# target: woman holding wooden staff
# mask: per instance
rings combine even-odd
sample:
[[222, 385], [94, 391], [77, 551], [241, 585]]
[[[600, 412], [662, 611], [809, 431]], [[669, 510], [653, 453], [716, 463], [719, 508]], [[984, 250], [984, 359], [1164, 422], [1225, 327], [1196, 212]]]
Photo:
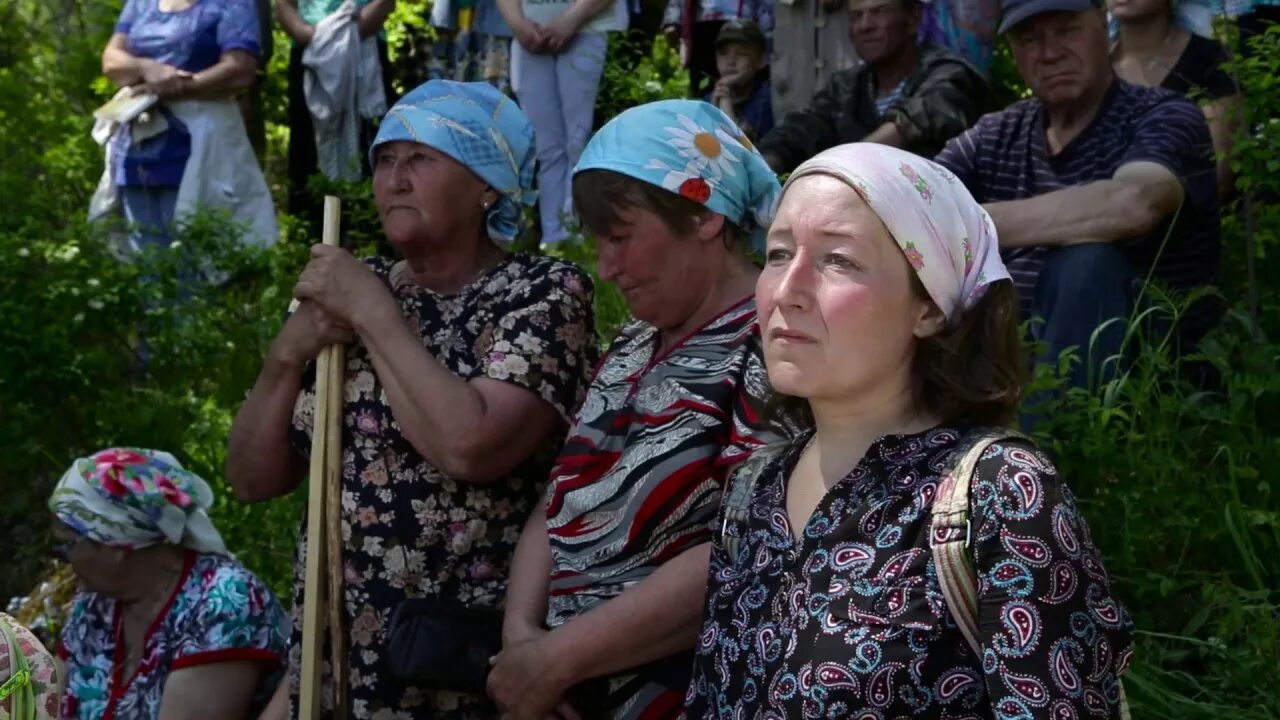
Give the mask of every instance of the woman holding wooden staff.
[[[585, 388], [595, 346], [592, 282], [579, 268], [556, 260], [503, 252], [502, 247], [517, 234], [523, 207], [533, 203], [534, 145], [530, 123], [511, 101], [486, 84], [429, 81], [404, 97], [386, 116], [371, 150], [374, 195], [385, 233], [400, 259], [359, 261], [342, 249], [317, 245], [294, 291], [301, 303], [282, 328], [232, 429], [227, 475], [242, 500], [272, 499], [295, 489], [306, 470], [314, 415], [315, 357], [327, 344], [347, 343], [342, 415], [342, 517], [349, 718], [395, 717], [472, 718], [497, 717], [459, 656], [444, 665], [417, 652], [500, 632], [501, 618], [482, 611], [500, 607], [518, 531], [538, 500], [552, 459]], [[296, 709], [301, 609], [306, 602], [298, 576], [291, 668]], [[422, 628], [466, 629], [465, 637], [422, 635]]]

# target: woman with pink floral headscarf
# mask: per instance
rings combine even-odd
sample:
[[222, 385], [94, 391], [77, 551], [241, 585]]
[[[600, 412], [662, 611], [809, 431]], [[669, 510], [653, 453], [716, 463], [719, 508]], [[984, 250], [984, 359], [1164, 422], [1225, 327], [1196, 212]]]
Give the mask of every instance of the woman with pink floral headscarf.
[[[711, 555], [707, 602], [686, 709], [688, 718], [801, 717], [860, 718], [1115, 717], [1120, 707], [1119, 677], [1131, 658], [1130, 620], [1115, 599], [1076, 503], [1049, 460], [1031, 441], [1001, 429], [1015, 414], [1023, 382], [1015, 289], [1000, 259], [993, 222], [954, 176], [933, 162], [887, 146], [861, 143], [836, 147], [803, 164], [789, 179], [768, 238], [756, 295], [768, 380], [781, 405], [790, 404], [809, 429], [790, 442], [749, 460], [730, 481]], [[970, 474], [955, 467], [972, 447], [982, 454]], [[968, 502], [954, 500], [958, 476], [969, 480]], [[969, 593], [953, 593], [961, 576], [968, 565]]]
[[244, 719], [263, 705], [282, 664], [287, 626], [284, 612], [263, 583], [230, 555], [207, 513], [214, 499], [209, 485], [165, 452], [117, 447], [77, 460], [58, 483], [49, 504], [55, 518], [56, 553], [71, 565], [81, 583], [57, 650], [66, 665], [67, 688], [61, 711], [65, 720], [186, 718], [190, 717]]

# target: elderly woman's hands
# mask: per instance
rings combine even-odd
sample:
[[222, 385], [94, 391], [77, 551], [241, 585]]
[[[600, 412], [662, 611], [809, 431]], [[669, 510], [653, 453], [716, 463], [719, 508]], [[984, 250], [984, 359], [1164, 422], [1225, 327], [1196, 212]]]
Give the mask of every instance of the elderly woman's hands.
[[311, 259], [301, 275], [294, 289], [294, 296], [300, 301], [310, 301], [321, 307], [335, 321], [359, 332], [361, 326], [379, 311], [398, 310], [391, 295], [384, 284], [369, 267], [341, 248], [315, 244], [311, 249]]
[[355, 333], [349, 325], [337, 320], [315, 303], [307, 301], [301, 303], [282, 328], [271, 349], [271, 354], [274, 359], [286, 365], [300, 367], [317, 357], [323, 348], [335, 344], [347, 344], [355, 341]]
[[146, 64], [142, 71], [142, 82], [132, 87], [133, 94], [153, 94], [163, 99], [169, 99], [180, 96], [188, 89], [193, 77], [191, 73], [167, 64], [152, 61]]
[[524, 634], [522, 639], [509, 638], [507, 646], [491, 660], [493, 665], [487, 683], [490, 697], [501, 711], [503, 720], [579, 720], [579, 715], [563, 698], [572, 683], [564, 674], [557, 671], [556, 655], [551, 635], [547, 630], [537, 629]]

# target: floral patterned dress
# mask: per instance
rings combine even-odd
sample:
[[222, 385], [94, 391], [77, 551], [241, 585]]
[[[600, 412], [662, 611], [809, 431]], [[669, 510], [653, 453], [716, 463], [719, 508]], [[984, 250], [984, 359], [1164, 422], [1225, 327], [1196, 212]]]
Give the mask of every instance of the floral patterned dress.
[[132, 677], [122, 677], [125, 657], [119, 604], [114, 599], [84, 590], [77, 594], [58, 649], [66, 668], [66, 693], [62, 707], [63, 720], [155, 720], [158, 716], [165, 683], [171, 672], [188, 667], [228, 661], [263, 661], [264, 672], [258, 700], [265, 701], [274, 688], [271, 677], [283, 662], [288, 625], [285, 613], [265, 585], [238, 562], [224, 555], [188, 551], [177, 588], [144, 637], [142, 659]]
[[725, 531], [741, 539], [733, 559], [719, 542], [713, 548], [707, 610], [686, 708], [688, 718], [811, 718], [873, 720], [896, 718], [1065, 720], [1118, 717], [1119, 677], [1131, 660], [1131, 620], [1112, 595], [1106, 573], [1073, 497], [1043, 453], [1019, 442], [996, 443], [981, 457], [971, 490], [973, 545], [977, 564], [982, 657], [975, 657], [945, 606], [928, 543], [931, 503], [963, 429], [942, 426], [919, 434], [881, 437], [856, 468], [825, 495], [796, 542], [785, 505], [787, 480], [807, 437], [766, 463], [754, 487], [747, 520]]
[[[505, 596], [511, 558], [522, 527], [540, 498], [556, 451], [583, 395], [595, 354], [594, 291], [589, 277], [570, 264], [548, 258], [513, 254], [455, 295], [441, 295], [417, 286], [396, 285], [391, 289], [404, 314], [418, 328], [425, 348], [451, 371], [465, 379], [488, 377], [527, 388], [552, 405], [563, 420], [560, 433], [507, 477], [481, 486], [454, 480], [427, 462], [403, 435], [365, 347], [359, 341], [347, 348], [343, 432], [342, 521], [351, 716], [356, 720], [405, 720], [418, 717], [471, 719], [498, 717], [488, 699], [466, 694], [405, 686], [388, 676], [382, 659], [390, 621], [398, 604], [406, 598], [435, 597], [469, 606], [500, 607]], [[314, 405], [313, 371], [296, 403], [291, 437], [297, 451], [309, 454]], [[305, 535], [300, 541], [290, 668], [293, 674], [293, 704], [296, 709], [297, 673], [300, 663]], [[370, 260], [371, 268], [390, 286], [390, 260]]]

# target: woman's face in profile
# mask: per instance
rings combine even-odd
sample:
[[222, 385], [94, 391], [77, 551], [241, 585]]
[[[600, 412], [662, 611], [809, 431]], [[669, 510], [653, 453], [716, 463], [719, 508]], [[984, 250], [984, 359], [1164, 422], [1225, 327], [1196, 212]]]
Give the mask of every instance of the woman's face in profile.
[[58, 548], [58, 553], [62, 559], [70, 564], [77, 577], [88, 590], [113, 597], [118, 589], [116, 578], [119, 572], [119, 551], [77, 534], [72, 528], [61, 522], [55, 522], [53, 530], [54, 540]]
[[445, 153], [422, 144], [408, 141], [392, 141], [378, 146], [374, 152], [373, 192], [385, 234], [394, 246], [402, 251], [424, 242], [457, 242], [459, 232], [475, 223], [485, 212], [483, 206], [487, 185], [469, 169]]
[[758, 280], [756, 297], [767, 368], [772, 386], [779, 393], [805, 398], [858, 400], [896, 378], [908, 380], [917, 333], [925, 334], [932, 305], [913, 290], [910, 265], [882, 221], [849, 185], [829, 175], [810, 175], [797, 179], [784, 196], [766, 242], [766, 264]]

